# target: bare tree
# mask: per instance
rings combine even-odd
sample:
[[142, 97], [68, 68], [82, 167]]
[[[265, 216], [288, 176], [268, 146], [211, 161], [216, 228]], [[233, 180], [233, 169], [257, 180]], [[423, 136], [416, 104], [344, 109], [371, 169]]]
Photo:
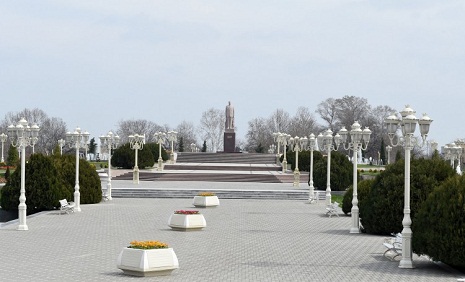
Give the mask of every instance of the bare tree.
[[291, 119], [288, 133], [292, 136], [298, 136], [302, 137], [304, 136], [308, 136], [318, 128], [314, 115], [310, 111], [307, 107], [299, 107], [297, 110], [296, 115]]
[[335, 100], [336, 112], [336, 118], [340, 126], [345, 126], [350, 131], [351, 126], [355, 121], [364, 122], [364, 118], [369, 116], [371, 108], [366, 98], [362, 98], [353, 96], [345, 96], [342, 98]]
[[318, 104], [317, 108], [316, 113], [318, 113], [321, 118], [322, 119], [326, 122], [329, 128], [329, 130], [330, 128], [333, 132], [337, 126], [338, 128], [337, 121], [337, 104], [336, 99], [332, 98], [329, 98], [324, 101]]
[[165, 130], [165, 128], [151, 121], [138, 119], [140, 120], [120, 120], [118, 124], [118, 128], [116, 132], [120, 137], [120, 144], [123, 144], [129, 142], [128, 136], [135, 134], [145, 134], [146, 138], [146, 142], [155, 142], [154, 135], [156, 132]]
[[[372, 132], [370, 140], [370, 144], [367, 150], [367, 155], [372, 156], [377, 156], [377, 152], [381, 150], [381, 146], [383, 138], [386, 145], [390, 144], [387, 134], [386, 127], [384, 122], [387, 117], [396, 110], [386, 105], [383, 106], [378, 106], [372, 109], [371, 110], [367, 118], [365, 118], [362, 124], [364, 126], [368, 126]], [[393, 148], [390, 156], [394, 156], [398, 148]]]
[[267, 125], [269, 129], [270, 133], [275, 132], [285, 132], [289, 130], [290, 120], [290, 114], [282, 109], [277, 109], [270, 117], [267, 122]]
[[202, 117], [200, 123], [200, 130], [202, 133], [203, 140], [204, 140], [210, 143], [209, 149], [214, 152], [218, 150], [223, 144], [223, 135], [225, 123], [225, 116], [223, 111], [214, 108], [210, 108], [210, 109], [202, 113]]
[[40, 127], [39, 137], [35, 146], [34, 147], [34, 152], [41, 152], [49, 155], [57, 144], [57, 140], [65, 137], [66, 129], [66, 123], [60, 118], [52, 117], [51, 119], [44, 111], [37, 108], [31, 109], [26, 109], [15, 113], [11, 112], [6, 114], [4, 119], [1, 124], [0, 128], [5, 134], [8, 126], [12, 124], [16, 125], [21, 118], [25, 118], [28, 122], [30, 126], [35, 123]]
[[178, 132], [178, 136], [177, 137], [179, 143], [180, 138], [183, 138], [183, 142], [185, 147], [185, 150], [189, 148], [189, 145], [193, 143], [197, 145], [197, 138], [195, 132], [195, 128], [192, 122], [183, 121], [177, 126], [176, 131]]
[[273, 143], [272, 136], [272, 132], [267, 125], [267, 121], [263, 118], [258, 117], [248, 122], [248, 130], [246, 136], [247, 140], [247, 144], [246, 151], [253, 151], [261, 145], [266, 148]]

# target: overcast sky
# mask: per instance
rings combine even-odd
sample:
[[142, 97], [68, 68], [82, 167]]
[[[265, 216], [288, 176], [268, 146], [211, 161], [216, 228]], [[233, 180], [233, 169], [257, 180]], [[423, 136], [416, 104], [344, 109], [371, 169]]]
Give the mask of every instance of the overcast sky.
[[119, 121], [125, 119], [145, 119], [175, 127], [184, 120], [199, 124], [202, 113], [211, 107], [223, 110], [229, 100], [234, 104], [238, 139], [245, 139], [249, 120], [258, 117], [268, 118], [276, 108], [282, 108], [293, 116], [300, 105], [314, 111], [319, 103], [328, 98], [340, 98], [347, 95], [367, 98], [370, 106], [388, 105], [400, 111], [408, 104], [417, 111], [417, 118], [425, 111], [434, 121], [429, 135], [441, 145], [464, 137], [465, 65], [465, 1], [452, 0], [384, 1], [292, 0], [280, 1], [272, 0], [136, 1], [97, 1], [93, 0], [43, 1], [0, 0], [0, 119], [8, 112], [16, 112], [28, 108], [41, 108], [51, 117], [63, 118], [71, 131], [78, 125], [96, 137], [116, 128]]

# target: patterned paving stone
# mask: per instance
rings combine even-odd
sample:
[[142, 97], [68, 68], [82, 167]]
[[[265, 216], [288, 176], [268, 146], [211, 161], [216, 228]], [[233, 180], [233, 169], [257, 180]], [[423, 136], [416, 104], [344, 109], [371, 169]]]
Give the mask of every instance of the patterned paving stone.
[[[126, 199], [114, 198], [113, 200], [92, 205], [81, 205], [82, 212], [62, 216], [54, 211], [27, 218], [29, 231], [17, 231], [15, 222], [4, 225], [0, 230], [0, 242], [1, 258], [0, 281], [141, 281], [141, 278], [126, 276], [116, 266], [116, 259], [121, 249], [133, 240], [158, 240], [166, 242], [175, 249], [181, 267], [167, 277], [142, 278], [145, 281], [347, 281], [455, 281], [465, 275], [441, 267], [423, 257], [414, 257], [416, 269], [400, 269], [397, 262], [392, 262], [383, 257], [383, 237], [363, 234], [349, 234], [350, 218], [345, 216], [329, 218], [324, 215], [325, 207], [323, 202], [311, 205], [301, 201], [275, 200], [238, 200], [222, 199], [220, 207], [201, 209], [192, 207], [192, 199]], [[167, 224], [170, 214], [176, 209], [197, 209], [203, 213], [208, 225], [203, 231], [181, 232], [171, 230]]]

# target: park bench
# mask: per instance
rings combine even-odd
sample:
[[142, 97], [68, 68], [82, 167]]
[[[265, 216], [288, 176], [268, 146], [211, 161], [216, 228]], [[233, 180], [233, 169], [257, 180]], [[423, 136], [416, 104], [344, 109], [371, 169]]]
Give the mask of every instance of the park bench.
[[402, 255], [402, 234], [400, 233], [396, 233], [398, 234], [393, 234], [393, 237], [385, 238], [384, 243], [383, 241], [383, 246], [387, 248], [383, 255], [384, 256], [390, 260], [394, 262], [395, 258]]
[[333, 202], [333, 203], [327, 206], [326, 209], [327, 210], [326, 215], [328, 215], [330, 217], [334, 216], [332, 215], [337, 215], [335, 216], [339, 217], [339, 203], [337, 202]]
[[70, 212], [74, 212], [75, 203], [73, 202], [69, 202], [65, 199], [61, 199], [63, 200], [59, 200], [61, 206], [60, 209], [60, 214], [66, 212], [68, 215]]

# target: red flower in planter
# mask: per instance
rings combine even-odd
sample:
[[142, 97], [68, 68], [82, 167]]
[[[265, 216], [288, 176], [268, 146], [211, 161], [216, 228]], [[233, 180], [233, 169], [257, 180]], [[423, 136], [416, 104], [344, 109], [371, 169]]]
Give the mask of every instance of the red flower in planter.
[[188, 215], [195, 214], [199, 214], [200, 212], [196, 210], [178, 210], [173, 213], [178, 214], [183, 214]]

